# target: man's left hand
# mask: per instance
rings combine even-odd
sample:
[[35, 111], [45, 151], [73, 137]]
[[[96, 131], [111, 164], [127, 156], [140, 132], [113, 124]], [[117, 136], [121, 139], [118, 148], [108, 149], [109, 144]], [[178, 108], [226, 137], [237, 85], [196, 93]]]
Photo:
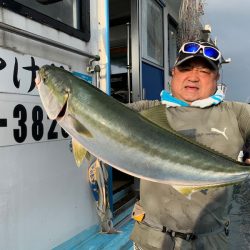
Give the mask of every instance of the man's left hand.
[[246, 158], [248, 159], [245, 159], [244, 163], [245, 161], [245, 163], [250, 165], [250, 158]]

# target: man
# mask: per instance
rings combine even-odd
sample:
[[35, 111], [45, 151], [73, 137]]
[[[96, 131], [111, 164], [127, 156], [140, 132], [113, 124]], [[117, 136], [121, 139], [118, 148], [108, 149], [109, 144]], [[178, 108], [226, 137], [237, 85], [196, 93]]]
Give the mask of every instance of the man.
[[[219, 68], [221, 64], [221, 53], [214, 44], [200, 41], [186, 43], [182, 46], [172, 72], [172, 78], [170, 86], [171, 94], [164, 90], [161, 94], [161, 103], [166, 104], [166, 115], [171, 128], [234, 159], [238, 158], [245, 142], [250, 136], [250, 109], [247, 104], [228, 102], [223, 102], [224, 92], [217, 83], [219, 76]], [[230, 249], [230, 224], [229, 213], [233, 192], [233, 186], [223, 187], [206, 190], [198, 191], [187, 197], [176, 190], [172, 186], [141, 180], [140, 189], [140, 202], [135, 207], [133, 215], [136, 221], [131, 238], [135, 244], [135, 249], [151, 250], [162, 249], [168, 250], [177, 249], [195, 249], [199, 250]], [[140, 101], [129, 105], [133, 109], [139, 111], [160, 104], [160, 101]]]

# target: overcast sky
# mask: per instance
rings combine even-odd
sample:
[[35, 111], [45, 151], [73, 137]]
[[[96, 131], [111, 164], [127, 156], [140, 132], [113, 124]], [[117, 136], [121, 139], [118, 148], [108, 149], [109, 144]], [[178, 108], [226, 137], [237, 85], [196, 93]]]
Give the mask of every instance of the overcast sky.
[[250, 102], [250, 0], [207, 0], [204, 7], [205, 11], [205, 14], [202, 18], [202, 24], [210, 24], [212, 28], [212, 38], [217, 38], [217, 45], [221, 51], [225, 59], [230, 58], [232, 59], [231, 63], [223, 65], [221, 75], [221, 81], [227, 85], [226, 99], [231, 100], [245, 102]]

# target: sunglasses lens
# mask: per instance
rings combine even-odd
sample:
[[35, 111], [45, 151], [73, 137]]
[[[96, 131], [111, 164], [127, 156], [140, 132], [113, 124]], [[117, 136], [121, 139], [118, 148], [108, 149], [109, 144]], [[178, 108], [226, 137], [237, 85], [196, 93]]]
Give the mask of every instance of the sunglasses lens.
[[219, 52], [215, 49], [211, 47], [205, 47], [204, 50], [204, 55], [207, 56], [207, 57], [212, 59], [217, 60], [219, 56]]
[[184, 45], [183, 50], [184, 52], [189, 53], [194, 53], [198, 52], [198, 51], [200, 47], [200, 45], [196, 43], [188, 43]]

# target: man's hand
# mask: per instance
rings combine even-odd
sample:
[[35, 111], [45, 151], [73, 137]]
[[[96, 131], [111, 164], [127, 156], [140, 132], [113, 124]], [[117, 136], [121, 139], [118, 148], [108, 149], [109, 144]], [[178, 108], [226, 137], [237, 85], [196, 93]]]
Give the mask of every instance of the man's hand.
[[248, 138], [245, 142], [244, 146], [243, 147], [243, 162], [250, 165], [250, 139]]
[[248, 159], [245, 159], [244, 163], [245, 161], [245, 163], [250, 165], [250, 158], [246, 158]]

